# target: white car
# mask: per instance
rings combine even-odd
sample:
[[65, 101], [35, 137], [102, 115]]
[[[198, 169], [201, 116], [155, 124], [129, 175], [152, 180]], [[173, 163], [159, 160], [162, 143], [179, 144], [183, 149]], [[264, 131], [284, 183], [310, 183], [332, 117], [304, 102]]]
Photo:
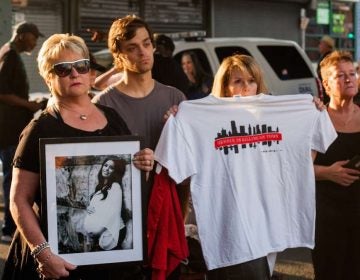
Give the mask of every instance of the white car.
[[[297, 43], [293, 41], [264, 38], [208, 38], [196, 37], [196, 39], [184, 40], [175, 41], [175, 46], [174, 57], [180, 64], [182, 53], [192, 51], [196, 53], [205, 71], [214, 76], [222, 60], [226, 57], [236, 53], [250, 55], [254, 57], [261, 67], [263, 71], [266, 83], [270, 92], [275, 95], [294, 94], [310, 94], [314, 96], [321, 95], [318, 79], [310, 61], [306, 54]], [[112, 65], [112, 57], [107, 49], [94, 53], [98, 63], [108, 67]]]
[[196, 53], [202, 64], [204, 69], [209, 73], [215, 74], [222, 60], [226, 57], [236, 53], [251, 55], [259, 64], [263, 71], [266, 83], [271, 93], [275, 95], [292, 94], [310, 94], [317, 97], [319, 94], [318, 80], [312, 66], [311, 62], [305, 53], [296, 42], [290, 41], [265, 38], [205, 38], [199, 41], [182, 41], [176, 43], [175, 57], [180, 63], [181, 57], [183, 52], [192, 51]]

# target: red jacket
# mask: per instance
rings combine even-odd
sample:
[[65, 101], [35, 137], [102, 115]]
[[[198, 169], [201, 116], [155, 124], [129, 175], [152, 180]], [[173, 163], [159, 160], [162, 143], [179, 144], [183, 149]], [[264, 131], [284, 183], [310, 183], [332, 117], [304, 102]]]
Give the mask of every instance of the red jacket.
[[175, 182], [169, 177], [166, 169], [163, 167], [161, 173], [155, 175], [154, 184], [149, 203], [147, 229], [149, 263], [152, 268], [152, 280], [164, 280], [179, 264], [183, 260], [188, 257], [189, 254], [185, 234], [183, 218], [176, 189]]

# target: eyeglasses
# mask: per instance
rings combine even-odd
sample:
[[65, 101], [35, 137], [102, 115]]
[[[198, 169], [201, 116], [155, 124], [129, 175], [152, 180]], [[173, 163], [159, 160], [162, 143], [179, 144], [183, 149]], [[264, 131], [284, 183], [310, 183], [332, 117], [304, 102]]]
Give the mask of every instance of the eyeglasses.
[[90, 68], [90, 63], [89, 59], [82, 59], [72, 62], [63, 62], [55, 64], [54, 64], [52, 69], [56, 75], [60, 77], [64, 77], [68, 76], [71, 72], [73, 67], [79, 74], [85, 74], [89, 72]]

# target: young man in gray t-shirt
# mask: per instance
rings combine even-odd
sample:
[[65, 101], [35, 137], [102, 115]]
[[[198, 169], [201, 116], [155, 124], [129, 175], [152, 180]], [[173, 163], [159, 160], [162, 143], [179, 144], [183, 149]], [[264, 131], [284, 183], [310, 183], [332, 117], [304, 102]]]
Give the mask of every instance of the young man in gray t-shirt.
[[132, 134], [143, 136], [145, 140], [145, 147], [155, 149], [157, 143], [164, 123], [163, 117], [168, 109], [186, 99], [182, 92], [173, 87], [166, 86], [154, 80], [151, 72], [154, 61], [154, 54], [153, 36], [148, 25], [141, 19], [135, 16], [127, 16], [113, 22], [109, 32], [108, 42], [109, 48], [114, 58], [115, 67], [123, 73], [122, 78], [98, 95], [94, 97], [93, 102], [114, 108], [126, 122]]

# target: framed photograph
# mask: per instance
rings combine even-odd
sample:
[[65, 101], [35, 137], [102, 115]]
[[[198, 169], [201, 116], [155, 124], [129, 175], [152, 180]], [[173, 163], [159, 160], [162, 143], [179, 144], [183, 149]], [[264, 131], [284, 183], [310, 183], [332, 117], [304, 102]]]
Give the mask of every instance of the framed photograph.
[[143, 228], [144, 220], [142, 188], [142, 172], [134, 166], [132, 161], [135, 153], [141, 149], [142, 143], [141, 138], [134, 136], [107, 137], [69, 138], [40, 139], [41, 167], [42, 226], [52, 250], [70, 263], [77, 265], [93, 265], [136, 262], [144, 261], [146, 241]]

